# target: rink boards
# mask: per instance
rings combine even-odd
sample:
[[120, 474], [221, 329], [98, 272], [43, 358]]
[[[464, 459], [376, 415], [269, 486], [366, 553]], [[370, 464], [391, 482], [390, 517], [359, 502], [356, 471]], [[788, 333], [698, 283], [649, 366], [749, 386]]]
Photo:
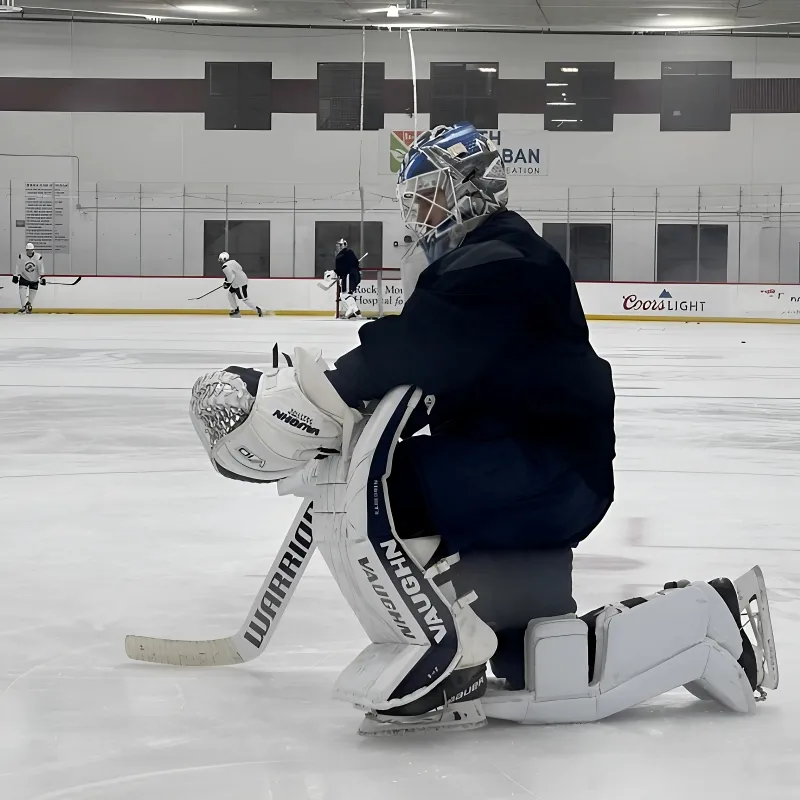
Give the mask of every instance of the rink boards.
[[[578, 287], [585, 312], [592, 319], [619, 320], [774, 322], [800, 322], [800, 285], [745, 284], [582, 283]], [[40, 288], [35, 309], [40, 312], [82, 313], [125, 313], [228, 314], [229, 307], [223, 291], [216, 292], [201, 300], [189, 300], [213, 289], [219, 279], [199, 277], [95, 277], [88, 276], [75, 286], [48, 286]], [[280, 314], [334, 316], [336, 303], [335, 292], [322, 289], [315, 278], [251, 279], [250, 295], [261, 307]], [[397, 313], [402, 310], [404, 299], [400, 280], [384, 280], [379, 288], [375, 280], [364, 280], [357, 291], [358, 299], [367, 316], [377, 314], [381, 306], [383, 313]], [[0, 280], [0, 311], [14, 312], [19, 305], [17, 287], [4, 275]], [[498, 291], [514, 292], [516, 287], [502, 288]]]

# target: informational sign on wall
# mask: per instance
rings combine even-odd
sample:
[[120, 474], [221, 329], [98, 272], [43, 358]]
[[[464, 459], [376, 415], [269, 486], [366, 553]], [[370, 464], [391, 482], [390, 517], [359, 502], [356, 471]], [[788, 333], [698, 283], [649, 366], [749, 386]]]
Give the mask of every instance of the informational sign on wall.
[[38, 251], [51, 251], [55, 245], [56, 252], [69, 254], [70, 236], [69, 183], [32, 182], [25, 185], [25, 217], [26, 239], [33, 244]]
[[[363, 312], [370, 314], [378, 313], [380, 309], [378, 287], [377, 280], [366, 280], [361, 282], [355, 292], [356, 298]], [[402, 282], [398, 280], [384, 280], [382, 283], [383, 313], [399, 313], [403, 306], [403, 295]]]
[[[482, 131], [497, 147], [502, 157], [508, 177], [533, 177], [548, 175], [548, 155], [547, 142], [542, 132], [513, 130], [508, 131], [492, 130]], [[413, 130], [390, 131], [389, 160], [389, 172], [394, 173], [399, 172], [403, 159], [417, 135]]]

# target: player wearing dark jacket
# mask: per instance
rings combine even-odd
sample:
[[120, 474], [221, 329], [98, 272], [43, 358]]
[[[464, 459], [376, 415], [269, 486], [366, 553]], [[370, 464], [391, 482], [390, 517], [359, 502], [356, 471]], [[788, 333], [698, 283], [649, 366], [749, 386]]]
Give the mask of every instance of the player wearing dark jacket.
[[340, 358], [327, 376], [344, 400], [354, 408], [403, 384], [415, 385], [436, 398], [429, 416], [412, 420], [416, 429], [430, 423], [432, 436], [407, 439], [398, 449], [398, 462], [409, 461], [420, 483], [430, 521], [454, 551], [551, 547], [578, 543], [596, 526], [613, 500], [614, 392], [610, 367], [592, 348], [582, 307], [569, 271], [560, 256], [517, 213], [501, 209], [468, 234], [462, 245], [433, 262], [423, 273], [400, 315], [377, 320], [360, 330], [361, 345]]
[[361, 273], [358, 259], [354, 252], [349, 247], [345, 239], [341, 239], [337, 244], [337, 251], [335, 261], [335, 272], [341, 283], [341, 289], [343, 294], [353, 294], [361, 281]]

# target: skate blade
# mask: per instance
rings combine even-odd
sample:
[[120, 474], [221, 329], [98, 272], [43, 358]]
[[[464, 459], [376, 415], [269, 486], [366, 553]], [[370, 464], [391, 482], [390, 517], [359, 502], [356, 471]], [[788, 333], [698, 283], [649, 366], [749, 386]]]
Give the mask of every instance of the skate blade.
[[738, 597], [741, 612], [747, 615], [753, 635], [756, 640], [754, 647], [756, 655], [763, 667], [764, 674], [760, 681], [760, 688], [769, 689], [777, 689], [779, 682], [779, 675], [775, 640], [772, 626], [765, 578], [760, 567], [756, 566], [734, 582]]
[[427, 733], [441, 731], [461, 731], [478, 729], [486, 725], [487, 720], [480, 701], [470, 701], [455, 704], [435, 713], [411, 718], [394, 717], [372, 713], [366, 715], [358, 731], [359, 735], [367, 737], [394, 736], [416, 733]]

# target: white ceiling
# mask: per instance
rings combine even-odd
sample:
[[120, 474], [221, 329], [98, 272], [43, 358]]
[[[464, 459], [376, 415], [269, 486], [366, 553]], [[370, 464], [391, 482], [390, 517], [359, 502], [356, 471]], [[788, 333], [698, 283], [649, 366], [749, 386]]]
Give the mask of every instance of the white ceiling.
[[[277, 0], [117, 0], [16, 0], [17, 5], [25, 7], [29, 16], [37, 8], [56, 7], [71, 11], [112, 12], [235, 23], [319, 25], [384, 25], [388, 22], [431, 26], [592, 31], [683, 30], [700, 28], [745, 29], [762, 26], [764, 31], [800, 30], [800, 0], [696, 0], [692, 2], [671, 2], [667, 0], [429, 0], [428, 7], [436, 12], [434, 16], [388, 20], [385, 9], [390, 2], [405, 5], [405, 0]], [[182, 11], [179, 6], [183, 3], [207, 8], [215, 4], [233, 7], [228, 13], [210, 13], [204, 10]]]

